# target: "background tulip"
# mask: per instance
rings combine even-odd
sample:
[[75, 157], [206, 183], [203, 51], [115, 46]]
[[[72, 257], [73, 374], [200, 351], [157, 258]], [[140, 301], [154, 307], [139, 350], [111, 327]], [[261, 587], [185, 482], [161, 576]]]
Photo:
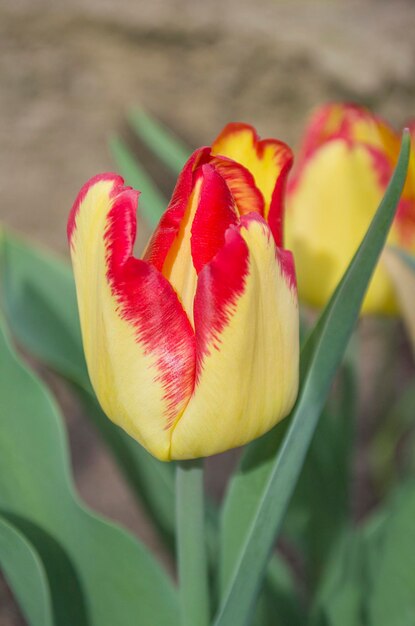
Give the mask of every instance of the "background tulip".
[[253, 128], [242, 124], [229, 124], [210, 148], [201, 148], [192, 155], [182, 171], [168, 207], [140, 260], [133, 256], [138, 192], [124, 186], [121, 177], [109, 173], [92, 178], [81, 190], [70, 215], [68, 229], [85, 353], [91, 381], [105, 413], [161, 460], [194, 458], [214, 454], [243, 444], [264, 433], [289, 412], [296, 398], [298, 383], [298, 311], [293, 256], [281, 247], [284, 183], [293, 158], [287, 145], [274, 140], [259, 140]]
[[[320, 307], [327, 302], [358, 246], [383, 196], [398, 157], [400, 136], [385, 122], [365, 109], [351, 104], [329, 104], [317, 110], [305, 132], [296, 171], [289, 185], [286, 232], [288, 247], [293, 250], [296, 260], [299, 294], [310, 305]], [[412, 151], [407, 180], [393, 225], [387, 243], [415, 252], [415, 157]], [[362, 312], [393, 314], [398, 312], [394, 283], [382, 259], [375, 272], [363, 305]]]

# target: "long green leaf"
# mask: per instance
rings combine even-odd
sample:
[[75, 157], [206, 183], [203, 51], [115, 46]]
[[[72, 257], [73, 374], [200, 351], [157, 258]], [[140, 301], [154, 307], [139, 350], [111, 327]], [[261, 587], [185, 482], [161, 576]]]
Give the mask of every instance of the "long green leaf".
[[139, 137], [166, 166], [176, 175], [180, 173], [185, 163], [190, 155], [191, 150], [186, 146], [169, 130], [163, 125], [152, 117], [140, 109], [134, 109], [131, 113], [129, 117], [131, 125]]
[[382, 542], [377, 549], [375, 565], [377, 569], [373, 573], [368, 601], [368, 623], [378, 626], [410, 626], [414, 623], [415, 609], [415, 527], [414, 523], [415, 511], [415, 483], [413, 480], [400, 488], [391, 500], [385, 507], [385, 515], [382, 524]]
[[53, 619], [50, 592], [46, 575], [43, 565], [35, 549], [18, 529], [12, 525], [4, 518], [0, 516], [0, 567], [14, 593], [21, 610], [30, 626], [53, 626]]
[[358, 315], [367, 287], [390, 228], [406, 177], [410, 146], [409, 136], [404, 134], [399, 161], [386, 193], [366, 235], [323, 314], [314, 334], [305, 349], [309, 364], [303, 375], [299, 396], [291, 417], [286, 435], [275, 459], [271, 464], [264, 488], [261, 492], [252, 513], [243, 544], [217, 618], [215, 626], [244, 626], [250, 622], [271, 550], [293, 491], [334, 375], [344, 352]]
[[337, 378], [336, 395], [323, 410], [309, 449], [284, 522], [284, 533], [299, 547], [306, 560], [306, 570], [310, 589], [315, 588], [328, 556], [338, 537], [348, 523], [350, 500], [349, 490], [351, 458], [356, 410], [356, 379], [353, 365], [349, 361], [344, 363]]
[[160, 626], [173, 626], [178, 623], [178, 603], [177, 594], [171, 582], [154, 559], [138, 541], [121, 529], [92, 514], [78, 500], [74, 492], [70, 474], [67, 447], [60, 415], [52, 398], [40, 381], [25, 367], [14, 351], [0, 324], [0, 510], [16, 519], [35, 525], [53, 537], [68, 556], [78, 577], [85, 602], [87, 621], [92, 626], [135, 626], [153, 624]]
[[83, 351], [79, 324], [74, 281], [69, 265], [51, 254], [36, 248], [5, 232], [3, 236], [0, 257], [0, 299], [8, 324], [17, 340], [26, 350], [73, 383], [86, 409], [87, 414], [116, 458], [136, 497], [143, 502], [165, 540], [172, 546], [174, 541], [174, 473], [172, 464], [162, 463], [150, 455], [104, 415], [97, 402], [89, 381]]
[[161, 193], [145, 170], [134, 156], [123, 140], [117, 136], [112, 136], [109, 142], [110, 151], [118, 168], [119, 171], [124, 178], [127, 184], [140, 191], [139, 207], [150, 227], [154, 228], [165, 210], [167, 206], [167, 201]]

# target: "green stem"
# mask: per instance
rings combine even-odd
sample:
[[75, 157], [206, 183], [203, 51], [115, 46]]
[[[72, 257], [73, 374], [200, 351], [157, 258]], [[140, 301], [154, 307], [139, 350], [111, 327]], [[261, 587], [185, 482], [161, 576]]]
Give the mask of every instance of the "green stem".
[[209, 597], [207, 571], [205, 520], [204, 507], [203, 461], [199, 460], [177, 462], [176, 479], [176, 522], [178, 565], [180, 592], [181, 626], [209, 626]]

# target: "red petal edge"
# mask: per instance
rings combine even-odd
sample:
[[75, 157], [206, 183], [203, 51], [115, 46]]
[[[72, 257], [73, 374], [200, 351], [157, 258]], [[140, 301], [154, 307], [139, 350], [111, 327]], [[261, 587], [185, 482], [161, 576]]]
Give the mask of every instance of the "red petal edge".
[[137, 191], [120, 189], [108, 217], [108, 225], [105, 235], [107, 254], [107, 276], [112, 292], [118, 303], [120, 317], [135, 327], [137, 339], [144, 348], [146, 353], [155, 357], [157, 373], [155, 380], [160, 381], [164, 390], [164, 398], [168, 406], [166, 428], [170, 427], [193, 390], [195, 358], [194, 347], [195, 342], [193, 329], [171, 285], [156, 268], [142, 260], [133, 257], [132, 252], [136, 234], [136, 221]]
[[169, 204], [150, 240], [143, 258], [150, 263], [160, 271], [162, 270], [165, 260], [172, 244], [179, 231], [181, 222], [184, 216], [194, 184], [193, 175], [196, 168], [200, 165], [208, 160], [210, 153], [210, 147], [202, 147], [194, 152], [185, 165], [178, 179]]
[[198, 274], [205, 264], [209, 262], [223, 246], [225, 242], [225, 233], [230, 225], [237, 223], [237, 215], [232, 194], [223, 178], [210, 164], [206, 164], [201, 167], [200, 173], [201, 177], [201, 186], [198, 206], [193, 221], [191, 229], [191, 248], [193, 263]]
[[76, 217], [80, 206], [87, 194], [90, 188], [99, 182], [112, 180], [114, 183], [111, 195], [121, 186], [124, 184], [124, 179], [120, 176], [114, 173], [108, 173], [99, 174], [93, 177], [84, 184], [79, 192], [70, 212], [67, 224], [67, 234], [68, 242], [71, 243], [72, 234], [74, 230], [76, 222]]
[[113, 174], [104, 174], [92, 178], [81, 190], [71, 211], [68, 224], [68, 235], [69, 241], [76, 226], [76, 217], [81, 204], [90, 188], [95, 184], [104, 180], [115, 180], [110, 196], [113, 200], [113, 205], [108, 214], [105, 234], [107, 277], [113, 295], [117, 302], [119, 316], [134, 327], [137, 340], [143, 346], [146, 354], [151, 354], [155, 360], [155, 380], [161, 381], [167, 406], [166, 421], [166, 428], [170, 427], [184, 406], [194, 387], [195, 355], [195, 342], [193, 329], [171, 285], [153, 266], [132, 256], [137, 224], [136, 215], [139, 192], [123, 186], [123, 178]]
[[196, 346], [196, 384], [202, 370], [204, 357], [210, 354], [210, 348], [220, 349], [220, 335], [232, 316], [238, 299], [243, 293], [245, 286], [245, 280], [248, 269], [249, 253], [247, 245], [236, 227], [230, 226], [225, 235], [225, 244], [212, 260], [200, 270], [194, 304], [194, 315]]

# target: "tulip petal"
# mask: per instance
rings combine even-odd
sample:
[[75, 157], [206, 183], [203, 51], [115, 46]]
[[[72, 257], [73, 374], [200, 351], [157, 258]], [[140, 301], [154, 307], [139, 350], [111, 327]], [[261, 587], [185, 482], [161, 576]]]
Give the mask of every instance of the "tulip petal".
[[[321, 307], [328, 301], [365, 233], [382, 197], [389, 178], [389, 162], [379, 151], [364, 144], [351, 144], [342, 138], [325, 142], [305, 164], [301, 175], [296, 180], [290, 192], [286, 217], [286, 232], [287, 248], [294, 250], [300, 296], [311, 305]], [[395, 313], [397, 309], [393, 286], [381, 263], [375, 272], [362, 308], [363, 312], [370, 313], [381, 310], [387, 313]], [[397, 228], [392, 228], [388, 238], [389, 243], [397, 243]]]
[[290, 148], [283, 142], [271, 139], [260, 140], [254, 128], [248, 124], [238, 123], [230, 123], [223, 130], [212, 145], [212, 155], [218, 155], [227, 157], [244, 166], [253, 176], [257, 187], [262, 193], [264, 200], [264, 216], [269, 224], [277, 245], [282, 244], [283, 198], [286, 178], [291, 167], [293, 158]]
[[262, 194], [256, 186], [255, 181], [253, 176], [245, 167], [233, 160], [225, 157], [213, 157], [210, 162], [225, 180], [231, 192], [237, 207], [239, 215], [243, 215], [254, 211], [263, 216], [264, 214], [264, 199]]
[[242, 217], [240, 227], [231, 226], [226, 233], [226, 243], [211, 261], [200, 270], [194, 308], [196, 344], [196, 382], [194, 392], [183, 415], [176, 423], [172, 433], [172, 458], [181, 459], [214, 454], [243, 444], [264, 433], [289, 412], [296, 398], [298, 383], [298, 307], [292, 257], [289, 253], [276, 248], [270, 229], [262, 218], [253, 213]]
[[147, 261], [152, 264], [160, 271], [162, 271], [166, 258], [175, 239], [178, 235], [188, 207], [194, 186], [194, 173], [197, 167], [209, 159], [210, 151], [210, 147], [202, 147], [194, 152], [188, 160], [179, 176], [169, 204], [150, 240], [145, 251], [143, 258]]
[[210, 261], [219, 249], [223, 246], [225, 233], [230, 224], [235, 223], [237, 219], [237, 214], [232, 196], [224, 180], [216, 170], [208, 163], [198, 168], [195, 176], [193, 190], [189, 199], [188, 205], [176, 236], [166, 257], [162, 270], [163, 274], [174, 288], [190, 321], [193, 323], [193, 305], [197, 282], [197, 276], [203, 265]]
[[138, 193], [123, 186], [123, 180], [116, 175], [108, 174], [93, 179], [81, 190], [70, 215], [68, 229], [85, 353], [92, 385], [106, 414], [160, 459], [170, 459], [171, 427], [184, 409], [193, 389], [195, 359], [193, 330], [170, 284], [154, 266], [131, 256], [136, 232], [136, 210]]
[[198, 274], [206, 263], [210, 262], [215, 255], [223, 246], [225, 242], [225, 234], [229, 226], [237, 223], [237, 215], [233, 197], [227, 184], [217, 169], [208, 164], [201, 167], [201, 184], [199, 202], [193, 220], [191, 228], [191, 251], [194, 266]]
[[303, 142], [299, 157], [298, 166], [322, 145], [328, 141], [341, 138], [347, 141], [351, 144], [362, 143], [386, 154], [393, 166], [399, 152], [400, 138], [393, 128], [382, 119], [363, 107], [350, 103], [331, 103], [320, 108], [316, 111], [309, 124]]

